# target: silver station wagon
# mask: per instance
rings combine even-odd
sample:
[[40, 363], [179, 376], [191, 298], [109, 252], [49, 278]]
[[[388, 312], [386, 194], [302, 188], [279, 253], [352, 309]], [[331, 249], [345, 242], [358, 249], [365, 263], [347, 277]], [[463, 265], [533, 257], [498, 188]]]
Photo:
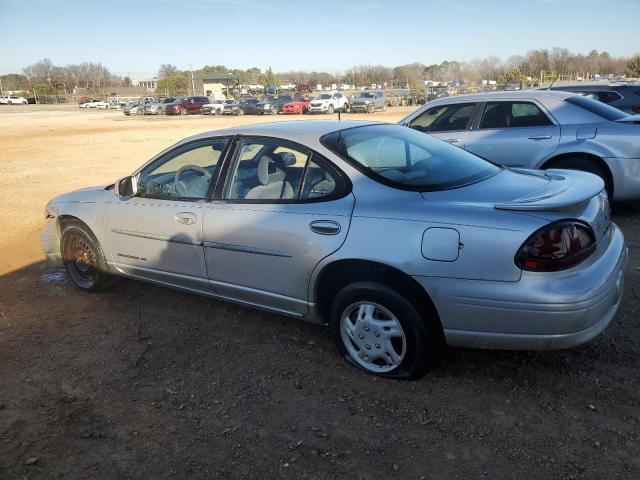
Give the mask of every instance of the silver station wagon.
[[418, 378], [434, 363], [443, 346], [515, 349], [567, 348], [587, 341], [603, 331], [615, 315], [621, 299], [627, 252], [621, 232], [611, 221], [603, 180], [590, 173], [566, 170], [541, 171], [501, 167], [440, 140], [403, 126], [366, 122], [307, 121], [264, 124], [205, 133], [190, 137], [163, 151], [131, 175], [112, 184], [57, 196], [46, 205], [47, 222], [41, 238], [46, 258], [56, 267], [65, 267], [72, 281], [84, 291], [99, 291], [112, 285], [122, 275], [329, 325], [341, 353], [353, 364], [374, 374], [399, 378]]

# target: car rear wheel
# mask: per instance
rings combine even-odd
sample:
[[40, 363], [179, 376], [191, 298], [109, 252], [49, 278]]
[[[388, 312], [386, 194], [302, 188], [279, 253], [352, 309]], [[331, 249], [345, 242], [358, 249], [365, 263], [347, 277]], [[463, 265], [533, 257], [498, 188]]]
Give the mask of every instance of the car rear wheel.
[[328, 114], [333, 114], [334, 112], [334, 107], [333, 105], [329, 105], [327, 111]]
[[83, 224], [75, 221], [64, 226], [61, 233], [61, 252], [65, 269], [76, 286], [85, 291], [95, 292], [107, 289], [117, 283], [119, 277], [113, 275], [108, 272], [106, 261], [97, 240], [89, 229]]
[[614, 187], [608, 171], [603, 167], [594, 161], [590, 159], [577, 156], [578, 157], [567, 157], [551, 163], [546, 168], [570, 169], [588, 172], [599, 176], [603, 181], [605, 185], [605, 189], [610, 199], [614, 192]]
[[351, 363], [365, 371], [377, 375], [402, 379], [419, 379], [437, 359], [440, 351], [439, 340], [436, 329], [431, 327], [435, 321], [423, 312], [409, 299], [397, 290], [376, 282], [357, 282], [343, 288], [336, 296], [333, 305], [331, 317], [331, 324], [335, 340], [339, 350]]

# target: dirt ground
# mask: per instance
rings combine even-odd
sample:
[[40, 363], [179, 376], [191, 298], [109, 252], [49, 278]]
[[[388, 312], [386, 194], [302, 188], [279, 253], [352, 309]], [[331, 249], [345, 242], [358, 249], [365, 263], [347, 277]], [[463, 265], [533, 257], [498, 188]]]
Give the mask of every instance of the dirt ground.
[[[447, 352], [441, 366], [416, 383], [377, 379], [352, 368], [336, 353], [326, 328], [137, 282], [125, 280], [109, 293], [85, 294], [74, 288], [64, 276], [45, 267], [37, 236], [44, 221], [43, 205], [54, 195], [77, 188], [110, 182], [133, 171], [153, 154], [187, 135], [240, 123], [280, 120], [284, 117], [124, 117], [120, 112], [82, 111], [73, 106], [0, 106], [0, 204], [3, 216], [0, 237], [0, 479], [46, 478], [87, 479], [171, 478], [314, 479], [429, 479], [444, 478], [637, 479], [640, 471], [640, 271], [640, 204], [617, 206], [613, 218], [624, 230], [631, 255], [622, 307], [611, 326], [592, 343], [564, 352], [501, 352], [457, 350]], [[391, 109], [371, 117], [395, 122], [410, 109]]]

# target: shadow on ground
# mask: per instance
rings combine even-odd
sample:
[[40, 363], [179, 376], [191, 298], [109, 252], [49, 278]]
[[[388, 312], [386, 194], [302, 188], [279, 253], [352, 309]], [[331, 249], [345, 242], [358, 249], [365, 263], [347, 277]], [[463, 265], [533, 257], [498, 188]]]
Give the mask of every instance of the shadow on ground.
[[448, 351], [441, 366], [417, 383], [388, 381], [363, 374], [338, 357], [326, 328], [134, 281], [123, 281], [111, 292], [92, 294], [81, 293], [62, 275], [39, 263], [0, 277], [0, 478], [289, 478], [296, 479], [355, 478], [632, 478], [640, 469], [640, 348], [639, 303], [631, 288], [640, 276], [632, 267], [640, 264], [638, 215], [634, 211], [618, 214], [632, 251], [623, 307], [609, 329], [592, 343], [566, 352], [495, 352], [462, 350]]

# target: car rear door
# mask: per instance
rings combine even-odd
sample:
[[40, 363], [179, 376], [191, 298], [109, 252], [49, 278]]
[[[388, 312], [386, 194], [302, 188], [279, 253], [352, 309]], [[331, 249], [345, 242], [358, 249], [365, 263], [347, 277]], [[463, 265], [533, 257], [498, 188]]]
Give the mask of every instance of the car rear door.
[[551, 155], [557, 149], [560, 139], [560, 127], [539, 103], [532, 100], [498, 100], [480, 104], [480, 112], [473, 128], [469, 133], [466, 140], [465, 149], [489, 160], [505, 166], [534, 168], [544, 159]]
[[468, 131], [476, 110], [476, 102], [465, 102], [461, 103], [442, 104], [434, 106], [428, 109], [408, 122], [407, 126], [414, 129], [431, 135], [439, 138], [459, 147], [464, 148], [467, 139]]
[[226, 182], [220, 181], [215, 200], [205, 211], [203, 232], [207, 272], [213, 289], [222, 297], [278, 311], [301, 315], [306, 314], [308, 309], [308, 288], [312, 271], [323, 258], [339, 249], [346, 237], [354, 204], [348, 179], [327, 160], [303, 146], [279, 139], [260, 137], [243, 137], [238, 140], [235, 152], [226, 170]]

